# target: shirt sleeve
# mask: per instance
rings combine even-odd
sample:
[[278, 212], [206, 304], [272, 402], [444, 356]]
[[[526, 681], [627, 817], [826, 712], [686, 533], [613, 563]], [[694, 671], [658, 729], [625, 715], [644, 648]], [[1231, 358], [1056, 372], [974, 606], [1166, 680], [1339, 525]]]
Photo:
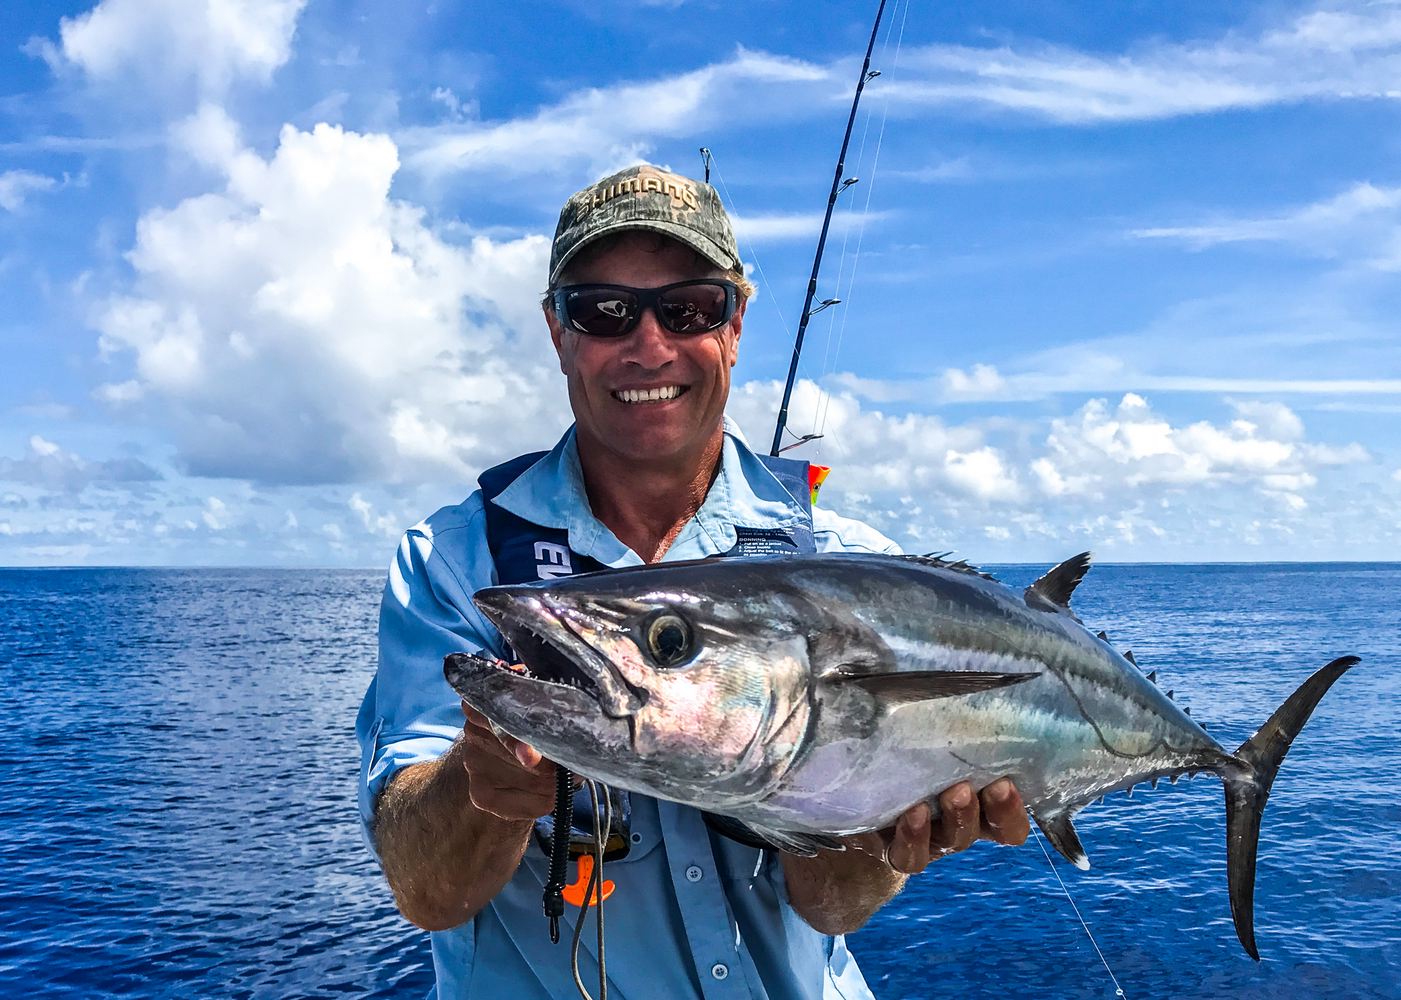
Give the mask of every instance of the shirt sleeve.
[[814, 538], [818, 552], [857, 552], [896, 555], [903, 554], [900, 546], [868, 524], [852, 518], [847, 518], [823, 507], [813, 507]]
[[360, 817], [368, 837], [378, 795], [401, 768], [440, 757], [462, 731], [463, 721], [460, 699], [443, 677], [443, 658], [451, 652], [488, 650], [495, 656], [494, 631], [471, 602], [472, 592], [491, 583], [490, 557], [486, 554], [479, 494], [466, 504], [439, 512], [403, 535], [388, 575], [380, 610], [378, 668], [361, 705], [355, 728], [362, 755], [358, 793]]

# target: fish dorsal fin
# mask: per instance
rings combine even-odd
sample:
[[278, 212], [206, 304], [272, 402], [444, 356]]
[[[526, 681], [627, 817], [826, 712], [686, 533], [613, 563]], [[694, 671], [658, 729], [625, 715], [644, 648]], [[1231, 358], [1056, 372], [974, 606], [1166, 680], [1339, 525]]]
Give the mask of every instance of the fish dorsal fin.
[[1035, 608], [1041, 600], [1047, 602], [1059, 609], [1069, 610], [1071, 596], [1090, 566], [1091, 553], [1087, 551], [1067, 559], [1047, 572], [1028, 587], [1025, 594], [1028, 605]]
[[1071, 814], [1067, 812], [1056, 812], [1041, 816], [1033, 810], [1032, 815], [1045, 837], [1060, 854], [1081, 870], [1089, 870], [1090, 862], [1073, 826]]
[[996, 578], [961, 559], [955, 561], [947, 559], [951, 552], [920, 554], [905, 554], [897, 557], [916, 564], [964, 573], [995, 582]]
[[1018, 684], [1040, 675], [1036, 672], [1015, 673], [976, 671], [929, 671], [867, 672], [857, 668], [840, 670], [827, 679], [836, 682], [858, 684], [871, 695], [885, 702], [905, 703], [973, 694]]

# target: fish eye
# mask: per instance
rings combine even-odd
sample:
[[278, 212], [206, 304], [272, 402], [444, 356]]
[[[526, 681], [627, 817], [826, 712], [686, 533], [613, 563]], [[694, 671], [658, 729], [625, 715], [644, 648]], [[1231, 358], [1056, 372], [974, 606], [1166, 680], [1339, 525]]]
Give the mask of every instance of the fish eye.
[[671, 611], [664, 610], [654, 614], [645, 624], [644, 631], [647, 650], [656, 665], [663, 668], [680, 666], [692, 659], [696, 651], [693, 632], [686, 620]]

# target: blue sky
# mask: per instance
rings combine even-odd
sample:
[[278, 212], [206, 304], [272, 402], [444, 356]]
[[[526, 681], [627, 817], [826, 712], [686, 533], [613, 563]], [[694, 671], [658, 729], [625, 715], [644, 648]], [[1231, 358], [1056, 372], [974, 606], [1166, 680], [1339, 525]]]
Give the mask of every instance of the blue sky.
[[[402, 528], [470, 492], [477, 470], [520, 451], [550, 446], [569, 420], [537, 304], [558, 205], [604, 172], [643, 159], [696, 175], [708, 145], [760, 292], [748, 315], [730, 414], [766, 447], [828, 186], [874, 4], [668, 0], [617, 5], [326, 2], [322, 0], [93, 0], [5, 5], [0, 27], [0, 564], [384, 565]], [[913, 550], [954, 550], [976, 562], [1049, 561], [1089, 547], [1105, 560], [1401, 559], [1401, 5], [1394, 3], [891, 3], [846, 170], [862, 179], [840, 201], [819, 292], [843, 302], [813, 319], [791, 426], [825, 436], [795, 453], [835, 467], [822, 501], [870, 521]]]

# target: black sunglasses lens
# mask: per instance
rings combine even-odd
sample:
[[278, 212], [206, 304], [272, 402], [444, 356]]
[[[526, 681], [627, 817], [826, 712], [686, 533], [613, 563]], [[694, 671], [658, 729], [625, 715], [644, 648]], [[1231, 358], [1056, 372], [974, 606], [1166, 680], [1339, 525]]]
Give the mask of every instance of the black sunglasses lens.
[[664, 327], [674, 333], [701, 333], [717, 328], [729, 319], [727, 289], [721, 284], [693, 284], [669, 289], [660, 294], [658, 302], [658, 315]]
[[584, 288], [567, 292], [564, 298], [565, 312], [568, 324], [575, 330], [589, 335], [605, 337], [622, 335], [632, 327], [639, 312], [638, 299], [633, 293], [614, 288]]

